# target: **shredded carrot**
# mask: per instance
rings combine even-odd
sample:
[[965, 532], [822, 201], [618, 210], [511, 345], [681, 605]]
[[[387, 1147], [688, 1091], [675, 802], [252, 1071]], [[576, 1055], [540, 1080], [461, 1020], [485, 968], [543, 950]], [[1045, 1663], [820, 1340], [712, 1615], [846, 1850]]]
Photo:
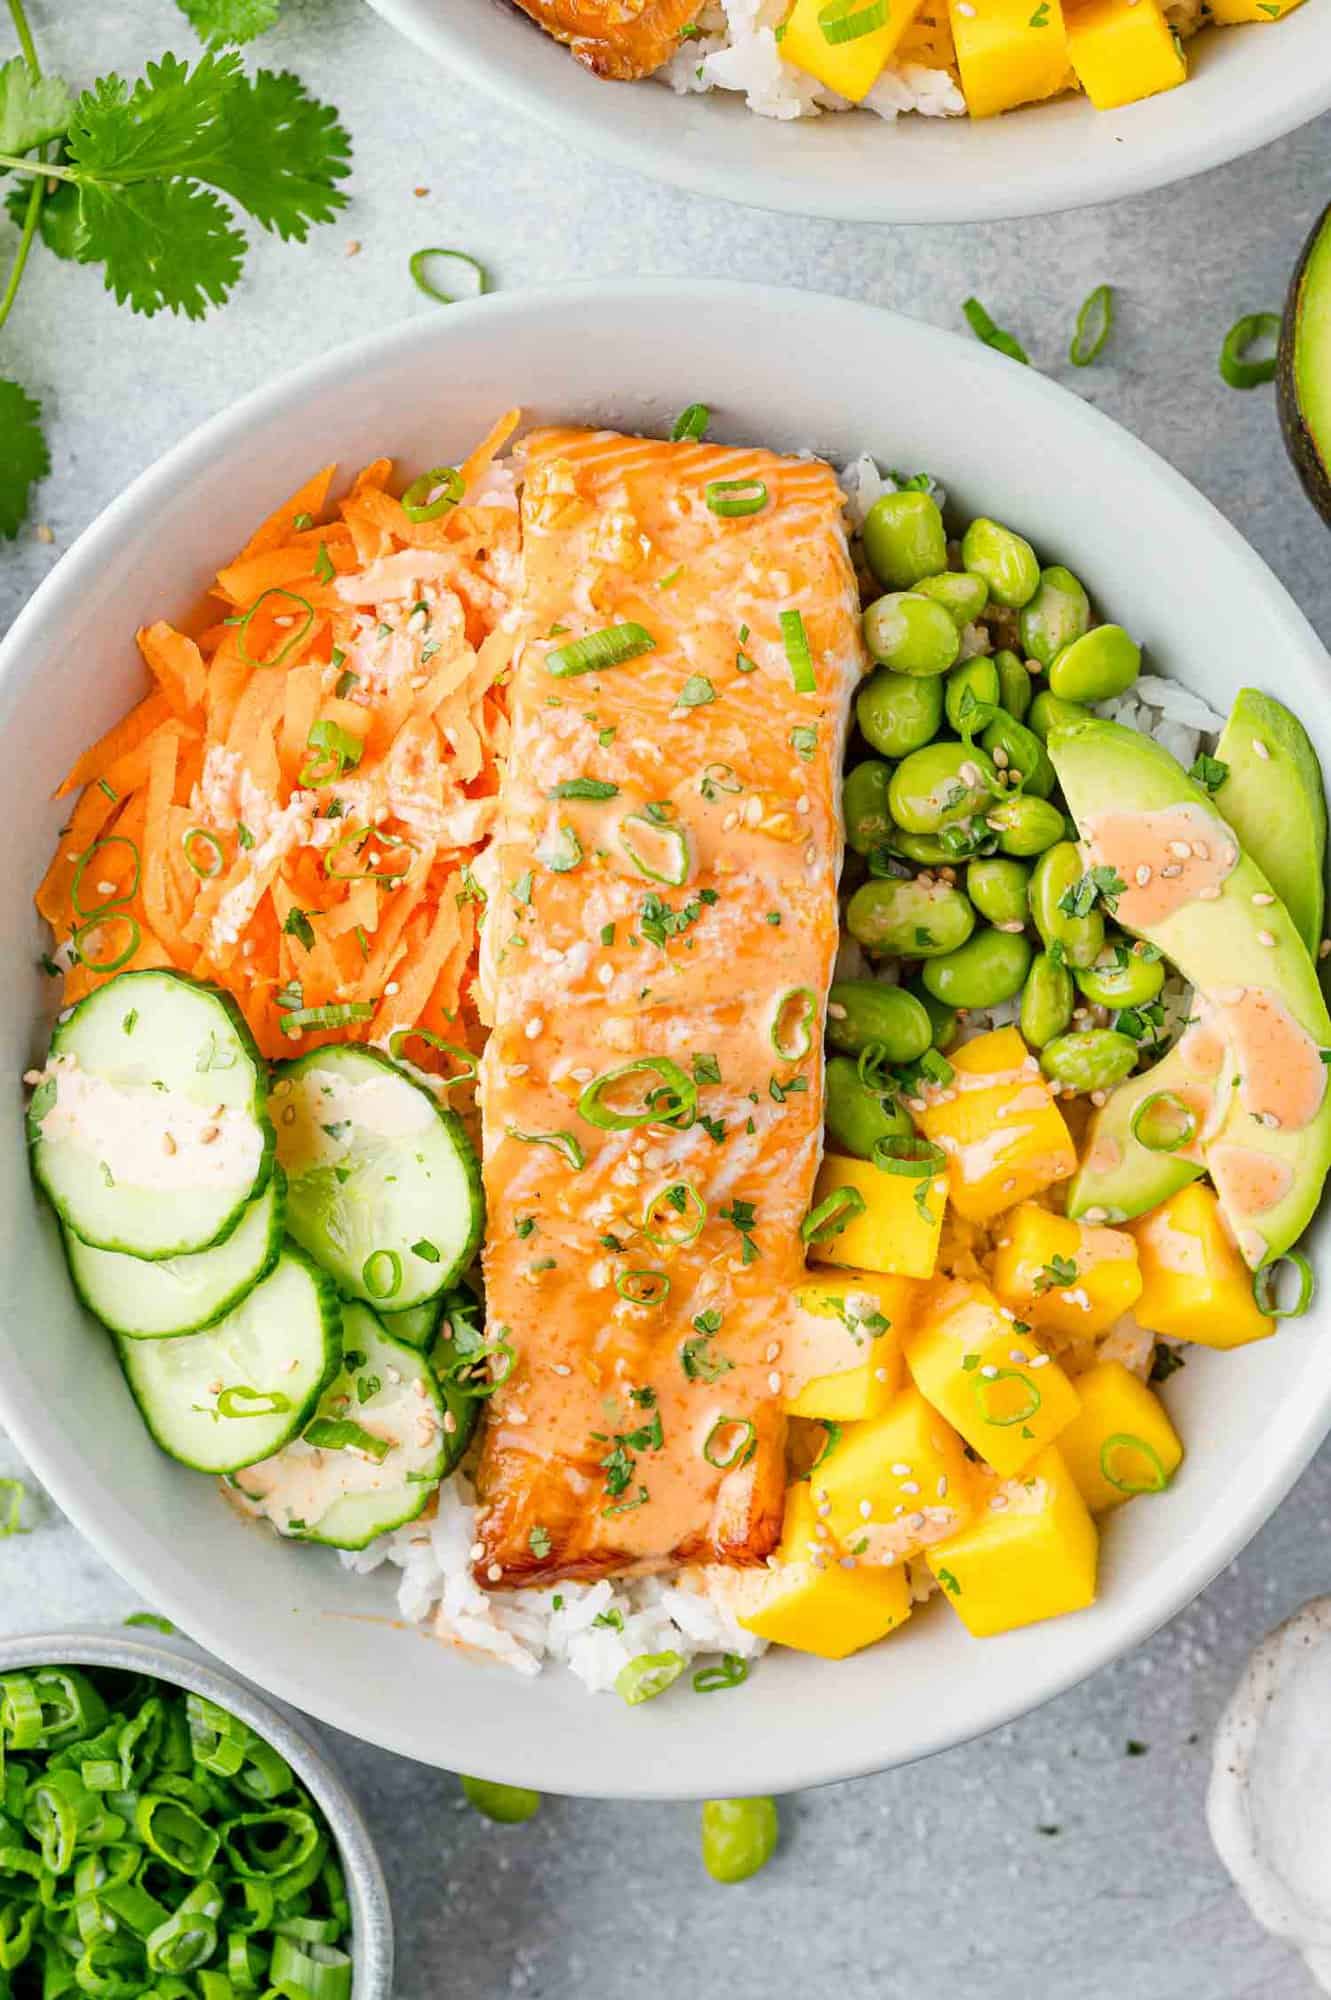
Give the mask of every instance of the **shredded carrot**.
[[[430, 522], [412, 523], [395, 495], [391, 460], [366, 465], [337, 506], [328, 503], [335, 468], [326, 466], [272, 513], [216, 576], [210, 611], [200, 606], [177, 625], [156, 620], [137, 635], [151, 685], [141, 700], [76, 761], [60, 792], [81, 791], [36, 899], [54, 934], [68, 1003], [113, 974], [97, 964], [132, 943], [125, 965], [169, 965], [228, 987], [269, 1057], [293, 1054], [321, 1038], [283, 1030], [295, 1009], [368, 1000], [374, 1016], [336, 1029], [337, 1038], [385, 1041], [395, 1029], [418, 1026], [475, 1049], [483, 1037], [474, 1002], [478, 910], [472, 870], [491, 828], [508, 736], [501, 687], [513, 644], [501, 625], [516, 567], [518, 516], [489, 473], [519, 420], [509, 411], [461, 465], [468, 499]], [[410, 1050], [419, 1068], [457, 1068], [421, 1042]]]

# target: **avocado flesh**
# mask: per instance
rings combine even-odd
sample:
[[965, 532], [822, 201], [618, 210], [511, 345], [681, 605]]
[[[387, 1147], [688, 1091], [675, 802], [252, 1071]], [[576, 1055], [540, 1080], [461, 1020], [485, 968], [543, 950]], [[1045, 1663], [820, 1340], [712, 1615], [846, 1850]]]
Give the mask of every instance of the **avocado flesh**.
[[1207, 1082], [1183, 1061], [1178, 1043], [1148, 1071], [1132, 1077], [1113, 1090], [1089, 1128], [1084, 1160], [1068, 1185], [1067, 1214], [1076, 1220], [1089, 1210], [1104, 1211], [1103, 1220], [1113, 1223], [1129, 1220], [1156, 1207], [1205, 1171], [1200, 1161], [1182, 1158], [1178, 1153], [1149, 1150], [1132, 1135], [1132, 1122], [1142, 1102], [1159, 1092], [1178, 1091], [1189, 1083]]
[[[1287, 910], [1279, 901], [1255, 906], [1253, 895], [1275, 895], [1268, 881], [1251, 857], [1242, 851], [1217, 900], [1191, 899], [1138, 935], [1153, 943], [1205, 997], [1239, 986], [1273, 992], [1320, 1048], [1331, 1046], [1331, 1024], [1314, 965]], [[1047, 747], [1072, 814], [1080, 827], [1103, 813], [1151, 812], [1190, 803], [1218, 820], [1215, 803], [1164, 749], [1149, 738], [1115, 724], [1093, 718], [1050, 733]], [[1304, 1127], [1272, 1130], [1257, 1124], [1233, 1090], [1221, 1125], [1202, 1149], [1207, 1160], [1216, 1146], [1227, 1145], [1286, 1164], [1294, 1174], [1288, 1193], [1257, 1216], [1231, 1212], [1221, 1195], [1227, 1221], [1250, 1262], [1279, 1257], [1297, 1240], [1317, 1206], [1331, 1159], [1331, 1090], [1324, 1092], [1318, 1113]], [[1086, 1169], [1077, 1177], [1080, 1207], [1102, 1205], [1092, 1175]], [[1247, 1249], [1255, 1229], [1265, 1245], [1258, 1260]], [[1259, 942], [1262, 931], [1275, 936], [1274, 947]], [[1149, 1075], [1156, 1088], [1163, 1064]]]
[[[1213, 795], [1217, 807], [1233, 829], [1243, 850], [1261, 869], [1290, 914], [1309, 954], [1316, 958], [1323, 927], [1327, 816], [1320, 765], [1303, 726], [1281, 703], [1255, 689], [1240, 689], [1215, 754], [1228, 768], [1228, 776]], [[1264, 758], [1253, 746], [1259, 742], [1268, 753]], [[1331, 345], [1327, 365], [1331, 371]]]
[[1290, 286], [1283, 321], [1277, 378], [1280, 417], [1287, 449], [1311, 501], [1331, 524], [1331, 209], [1326, 210], [1314, 228]]

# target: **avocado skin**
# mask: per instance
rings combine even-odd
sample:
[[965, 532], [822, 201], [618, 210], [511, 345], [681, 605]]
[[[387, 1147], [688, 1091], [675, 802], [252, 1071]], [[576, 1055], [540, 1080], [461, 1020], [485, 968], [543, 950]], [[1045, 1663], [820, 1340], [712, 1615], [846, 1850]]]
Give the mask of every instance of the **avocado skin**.
[[[1234, 830], [1242, 849], [1252, 858], [1286, 906], [1311, 957], [1316, 962], [1324, 917], [1327, 815], [1320, 764], [1302, 723], [1279, 701], [1255, 689], [1240, 689], [1214, 754], [1230, 771], [1213, 796], [1215, 805]], [[1263, 759], [1253, 748], [1254, 740], [1261, 741], [1269, 754]]]
[[[1277, 365], [1277, 398], [1280, 421], [1287, 452], [1308, 497], [1326, 522], [1331, 527], [1331, 436], [1319, 441], [1307, 422], [1300, 398], [1298, 371], [1301, 326], [1306, 286], [1314, 282], [1331, 286], [1331, 205], [1319, 217], [1305, 244], [1289, 286], [1283, 314]], [[1331, 354], [1319, 363], [1331, 375]], [[1312, 269], [1317, 258], [1317, 273]]]

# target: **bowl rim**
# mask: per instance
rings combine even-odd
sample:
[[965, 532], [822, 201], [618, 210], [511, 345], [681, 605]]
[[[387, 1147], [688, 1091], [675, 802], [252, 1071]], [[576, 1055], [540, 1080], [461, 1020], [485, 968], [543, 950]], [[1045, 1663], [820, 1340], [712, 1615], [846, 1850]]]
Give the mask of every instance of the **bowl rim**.
[[[0, 643], [0, 693], [28, 676], [27, 654], [43, 623], [117, 560], [144, 520], [162, 513], [219, 452], [228, 453], [290, 401], [310, 402], [359, 369], [387, 373], [397, 357], [417, 350], [447, 352], [452, 330], [482, 321], [497, 330], [527, 321], [548, 305], [574, 318], [612, 310], [619, 299], [644, 314], [667, 307], [702, 322], [739, 314], [762, 315], [767, 325], [828, 312], [882, 338], [884, 321], [908, 338], [943, 342], [961, 368], [991, 375], [998, 403], [1008, 394], [1057, 407], [1200, 521], [1245, 589], [1259, 597], [1279, 643], [1323, 681], [1328, 673], [1326, 649], [1281, 582], [1223, 514], [1164, 459], [1097, 408], [1050, 378], [1021, 369], [963, 336], [878, 307], [828, 294], [724, 279], [586, 280], [488, 296], [379, 330], [316, 357], [203, 422], [130, 483], [62, 555]], [[1281, 1463], [1241, 1490], [1220, 1532], [1188, 1535], [1168, 1565], [1145, 1583], [1097, 1648], [1052, 1663], [1011, 1695], [993, 1694], [977, 1712], [959, 1720], [943, 1702], [893, 1763], [916, 1761], [1018, 1719], [1125, 1655], [1175, 1616], [1234, 1558], [1282, 1502], [1326, 1435], [1331, 1419], [1330, 1373], [1322, 1393], [1285, 1412]], [[273, 1669], [247, 1643], [245, 1628], [202, 1590], [186, 1615], [164, 1597], [147, 1554], [122, 1546], [82, 1488], [74, 1464], [49, 1465], [38, 1431], [5, 1375], [0, 1375], [0, 1419], [63, 1512], [147, 1603], [162, 1602], [167, 1613], [222, 1659], [331, 1726], [412, 1759], [422, 1755], [406, 1714], [378, 1720], [367, 1736], [364, 1717], [348, 1699], [321, 1693], [314, 1701], [298, 1673]], [[803, 1730], [790, 1743], [757, 1747], [735, 1792], [789, 1791], [864, 1775], [883, 1766], [878, 1749], [833, 1751]], [[612, 1795], [639, 1798], [696, 1798], [697, 1788], [675, 1778], [667, 1755], [649, 1758]], [[604, 1796], [605, 1789], [556, 1756], [557, 1783], [534, 1771], [522, 1781], [573, 1796]], [[479, 1750], [467, 1764], [477, 1775], [512, 1782], [514, 1772]]]
[[197, 1655], [195, 1643], [184, 1634], [163, 1634], [160, 1641], [127, 1637], [113, 1630], [93, 1627], [19, 1633], [0, 1639], [0, 1674], [46, 1665], [93, 1666], [139, 1673], [201, 1695], [234, 1713], [281, 1753], [313, 1795], [328, 1821], [344, 1870], [352, 1913], [353, 2000], [392, 2000], [394, 1966], [394, 1934], [391, 1904], [382, 1867], [358, 1803], [326, 1751], [296, 1718], [231, 1671]]
[[367, 0], [372, 9], [412, 43], [515, 114], [535, 120], [576, 147], [653, 180], [730, 204], [838, 221], [919, 224], [981, 223], [1060, 213], [1125, 200], [1185, 181], [1227, 164], [1285, 136], [1331, 108], [1331, 68], [1319, 76], [1315, 65], [1293, 73], [1285, 101], [1267, 106], [1253, 99], [1249, 120], [1213, 118], [1204, 137], [1169, 133], [1149, 144], [1123, 144], [1107, 172], [1103, 159], [1064, 154], [1057, 177], [1028, 177], [1014, 190], [1001, 179], [973, 176], [964, 199], [946, 182], [922, 173], [904, 182], [863, 174], [832, 190], [764, 165], [737, 171], [735, 190], [718, 187], [716, 160], [654, 133], [654, 121], [633, 117], [587, 119], [568, 93], [543, 88], [540, 79], [491, 60], [474, 42], [465, 22], [441, 7], [422, 19], [419, 0]]

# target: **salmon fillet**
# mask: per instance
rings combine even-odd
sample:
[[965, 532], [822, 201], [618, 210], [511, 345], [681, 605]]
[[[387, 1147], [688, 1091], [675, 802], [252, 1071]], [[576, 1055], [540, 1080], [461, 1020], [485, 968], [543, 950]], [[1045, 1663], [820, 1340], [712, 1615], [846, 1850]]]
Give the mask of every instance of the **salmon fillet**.
[[551, 35], [568, 46], [577, 60], [598, 76], [614, 80], [634, 80], [648, 75], [662, 66], [680, 45], [680, 31], [691, 22], [701, 0], [517, 0], [517, 4]]
[[[523, 499], [524, 567], [510, 698], [512, 737], [489, 866], [481, 977], [493, 1024], [482, 1065], [488, 1326], [514, 1350], [512, 1372], [491, 1398], [479, 1477], [477, 1580], [496, 1586], [703, 1562], [757, 1564], [778, 1540], [785, 1494], [781, 1351], [823, 1135], [822, 1018], [838, 940], [839, 773], [850, 695], [863, 669], [857, 595], [835, 479], [827, 465], [748, 450], [549, 429], [529, 438]], [[628, 623], [654, 646], [617, 665], [560, 678], [561, 647]], [[741, 482], [713, 499], [766, 502], [736, 518], [713, 512], [704, 495], [711, 481]], [[583, 1109], [579, 1098], [607, 1070], [647, 1063]], [[605, 1128], [598, 1105], [633, 1116], [656, 1093], [652, 1123]]]

